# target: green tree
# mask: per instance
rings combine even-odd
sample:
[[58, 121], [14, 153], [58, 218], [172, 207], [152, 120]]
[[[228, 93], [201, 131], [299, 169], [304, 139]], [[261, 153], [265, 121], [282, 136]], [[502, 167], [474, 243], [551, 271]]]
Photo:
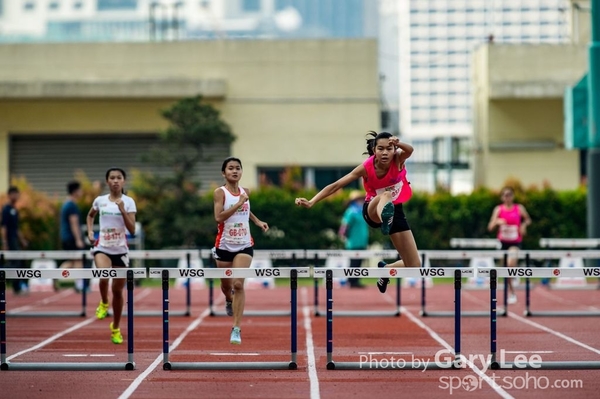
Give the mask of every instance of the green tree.
[[210, 147], [216, 144], [230, 144], [236, 139], [228, 124], [221, 119], [219, 111], [209, 104], [203, 103], [201, 95], [191, 98], [185, 98], [176, 103], [170, 108], [162, 111], [162, 116], [169, 121], [169, 127], [159, 134], [159, 143], [147, 153], [142, 155], [142, 161], [161, 168], [161, 173], [152, 173], [148, 172], [136, 174], [132, 188], [138, 202], [143, 203], [142, 210], [138, 218], [145, 228], [147, 244], [154, 248], [189, 246], [205, 241], [206, 237], [213, 234], [213, 227], [208, 228], [207, 218], [212, 219], [212, 208], [208, 210], [205, 201], [200, 201], [198, 193], [200, 182], [195, 176], [198, 164], [210, 160]]

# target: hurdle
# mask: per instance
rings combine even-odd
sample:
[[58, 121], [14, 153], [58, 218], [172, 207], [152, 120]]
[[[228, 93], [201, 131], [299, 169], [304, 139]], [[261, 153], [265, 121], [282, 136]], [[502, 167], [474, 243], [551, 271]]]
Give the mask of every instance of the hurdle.
[[[596, 238], [578, 238], [574, 239], [560, 238], [540, 238], [539, 244], [541, 248], [558, 249], [600, 249], [600, 239]], [[567, 279], [560, 279], [556, 282], [561, 284], [548, 285], [553, 289], [572, 289], [576, 290], [587, 289], [600, 289], [600, 284], [595, 286], [586, 282], [585, 279], [577, 279], [574, 281], [579, 281], [583, 280], [584, 285], [576, 286], [569, 286], [569, 283], [564, 281]], [[559, 260], [559, 267], [564, 267], [564, 264], [569, 264], [569, 267], [576, 267], [585, 266], [583, 259], [579, 258], [566, 257]], [[600, 262], [595, 265], [600, 267]]]
[[[529, 362], [508, 362], [503, 359], [498, 362], [497, 353], [497, 328], [496, 305], [496, 299], [497, 277], [514, 277], [513, 273], [509, 274], [509, 270], [517, 270], [517, 274], [521, 273], [530, 277], [575, 277], [584, 275], [584, 268], [570, 268], [566, 270], [560, 270], [557, 268], [549, 269], [514, 268], [510, 269], [477, 269], [478, 275], [490, 277], [490, 332], [491, 354], [489, 367], [493, 370], [500, 370], [504, 369], [513, 370], [577, 370], [600, 369], [600, 361], [542, 361], [533, 363]], [[600, 275], [600, 268], [594, 268], [593, 274]]]
[[[443, 268], [438, 270], [443, 270], [444, 275], [454, 276], [454, 294], [455, 310], [454, 314], [455, 332], [455, 343], [454, 351], [455, 357], [451, 365], [445, 366], [436, 362], [431, 365], [427, 365], [422, 362], [403, 362], [401, 366], [388, 362], [384, 365], [380, 362], [376, 363], [374, 368], [370, 363], [368, 367], [363, 367], [362, 362], [334, 362], [333, 357], [333, 321], [334, 317], [333, 306], [333, 277], [345, 277], [344, 268], [328, 269], [321, 268], [313, 270], [315, 277], [326, 278], [327, 300], [328, 305], [327, 308], [327, 370], [362, 370], [366, 368], [371, 369], [389, 370], [394, 369], [407, 370], [439, 370], [451, 368], [461, 368], [462, 364], [461, 347], [461, 286], [463, 277], [470, 277], [475, 275], [475, 269], [453, 268]], [[366, 269], [370, 277], [398, 278], [403, 277], [421, 277], [420, 268], [407, 268], [374, 268]]]
[[[88, 265], [86, 251], [0, 251], [0, 268], [4, 268], [7, 260], [24, 260], [47, 259], [60, 260], [68, 259], [72, 260], [80, 258], [85, 269], [91, 270]], [[69, 311], [29, 312], [7, 312], [10, 317], [86, 317], [87, 299], [87, 293], [90, 282], [86, 277], [81, 295], [81, 309]], [[38, 269], [13, 269], [18, 271], [19, 275], [18, 279], [40, 279], [42, 275], [42, 270]], [[67, 270], [65, 269], [53, 269], [56, 270]]]
[[[254, 250], [254, 259], [261, 260], [267, 259], [272, 260], [279, 259], [290, 260], [292, 268], [296, 267], [296, 260], [304, 258], [305, 250]], [[209, 308], [209, 315], [213, 317], [218, 317], [227, 316], [226, 312], [215, 310], [214, 305], [214, 278], [208, 278]], [[280, 316], [289, 316], [291, 311], [279, 310], [249, 310], [244, 312], [244, 316], [257, 316], [261, 317]], [[211, 250], [204, 249], [200, 252], [202, 258], [209, 260], [210, 267], [216, 268], [216, 264], [211, 262], [213, 254]], [[255, 270], [262, 270], [263, 275], [255, 274], [251, 274], [247, 277], [273, 277], [271, 268], [266, 268], [262, 269], [252, 269]], [[300, 277], [310, 277], [307, 275]], [[220, 273], [217, 275], [223, 277]]]
[[[273, 278], [289, 278], [291, 294], [290, 318], [291, 324], [291, 360], [287, 362], [170, 362], [169, 357], [169, 279], [174, 274], [172, 269], [150, 268], [150, 277], [162, 279], [163, 303], [162, 313], [163, 317], [163, 370], [297, 370], [297, 278], [310, 276], [310, 268], [271, 268]], [[259, 277], [262, 273], [259, 269], [212, 268], [214, 269], [195, 269], [195, 277], [218, 278], [238, 278]]]
[[[329, 258], [340, 258], [344, 257], [352, 259], [366, 259], [370, 258], [387, 259], [398, 259], [398, 253], [394, 250], [306, 250], [306, 259], [314, 259], [314, 270], [322, 269], [324, 268], [317, 268], [318, 261]], [[373, 310], [369, 311], [359, 310], [335, 311], [335, 316], [342, 317], [399, 317], [401, 314], [401, 279], [396, 278], [396, 295], [395, 308], [388, 310]], [[336, 277], [350, 278], [369, 277], [369, 268], [342, 268], [338, 270], [344, 270], [344, 274]], [[314, 283], [314, 315], [318, 317], [324, 315], [319, 306], [319, 279], [315, 274]]]
[[593, 268], [589, 267], [581, 268], [542, 268], [530, 269], [531, 258], [538, 259], [542, 258], [547, 259], [558, 259], [566, 257], [576, 257], [592, 259], [600, 259], [600, 250], [578, 250], [570, 251], [544, 250], [542, 251], [526, 251], [525, 256], [526, 270], [534, 271], [532, 275], [526, 275], [525, 286], [525, 295], [526, 299], [524, 315], [528, 317], [538, 316], [551, 317], [595, 317], [600, 316], [600, 311], [560, 311], [556, 310], [542, 311], [531, 311], [531, 298], [530, 277], [542, 272], [552, 271], [552, 274], [546, 273], [537, 277], [552, 278], [571, 277], [586, 278], [591, 277], [600, 278], [599, 268]]
[[[134, 317], [127, 317], [127, 343], [128, 361], [124, 363], [114, 362], [50, 362], [38, 363], [34, 362], [24, 363], [12, 363], [7, 360], [7, 339], [6, 326], [7, 322], [6, 311], [6, 279], [23, 278], [20, 274], [21, 269], [2, 269], [0, 273], [0, 370], [5, 371], [11, 370], [24, 371], [92, 371], [123, 370], [135, 370], [134, 353]], [[66, 269], [40, 270], [40, 276], [35, 278], [80, 278], [84, 279], [95, 278], [105, 275], [112, 278], [127, 278], [127, 307], [129, 314], [133, 316], [133, 301], [134, 279], [146, 277], [146, 269], [139, 269]]]
[[[492, 250], [480, 251], [475, 250], [457, 251], [432, 250], [422, 252], [422, 264], [425, 265], [426, 259], [463, 260], [477, 258], [483, 258], [504, 259], [504, 265], [507, 264], [507, 251]], [[426, 308], [426, 286], [422, 283], [421, 290], [421, 305], [420, 316], [425, 317], [455, 317], [455, 311], [428, 311]], [[443, 273], [444, 268], [423, 268], [418, 269], [422, 278], [429, 277], [446, 277]], [[489, 311], [462, 311], [460, 316], [467, 317], [489, 317]], [[503, 308], [499, 316], [507, 316], [508, 287], [505, 283], [504, 288], [504, 310]], [[474, 274], [469, 278], [476, 278]]]
[[[157, 260], [168, 259], [181, 259], [185, 258], [186, 265], [187, 267], [182, 269], [174, 268], [174, 278], [187, 278], [187, 284], [185, 284], [186, 298], [185, 307], [182, 309], [171, 311], [171, 316], [180, 316], [187, 317], [191, 316], [191, 280], [186, 270], [192, 269], [191, 261], [199, 259], [199, 250], [131, 250], [129, 253], [129, 259]], [[159, 310], [149, 310], [145, 311], [137, 311], [135, 315], [140, 316], [158, 317], [162, 316], [162, 312]]]

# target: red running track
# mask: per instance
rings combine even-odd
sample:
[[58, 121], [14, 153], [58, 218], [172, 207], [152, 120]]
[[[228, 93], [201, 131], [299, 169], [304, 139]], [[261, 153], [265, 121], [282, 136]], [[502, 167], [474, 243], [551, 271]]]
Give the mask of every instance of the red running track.
[[[298, 370], [202, 371], [166, 371], [162, 369], [162, 319], [158, 317], [135, 317], [135, 371], [0, 371], [0, 383], [8, 398], [200, 398], [352, 398], [397, 397], [408, 394], [412, 397], [479, 397], [483, 395], [505, 398], [592, 398], [600, 389], [599, 370], [556, 371], [540, 370], [486, 370], [479, 359], [488, 355], [490, 350], [490, 322], [488, 317], [463, 317], [462, 322], [462, 354], [475, 359], [467, 368], [456, 370], [370, 370], [367, 362], [362, 370], [326, 370], [326, 318], [313, 316], [313, 288], [300, 288], [298, 298]], [[454, 343], [454, 319], [446, 317], [419, 317], [420, 290], [403, 288], [403, 311], [401, 317], [335, 317], [333, 328], [333, 361], [359, 362], [370, 355], [373, 361], [405, 359], [434, 360], [436, 352], [447, 356]], [[207, 316], [207, 290], [193, 291], [192, 317], [171, 317], [170, 323], [171, 362], [201, 362], [290, 361], [290, 317], [245, 317], [242, 329], [243, 344], [238, 347], [229, 345], [230, 318]], [[92, 317], [98, 294], [90, 294], [89, 317], [45, 318], [22, 318], [9, 316], [7, 322], [7, 349], [10, 362], [127, 362], [127, 345], [115, 346], [109, 341], [108, 319], [99, 321]], [[508, 362], [519, 354], [526, 356], [537, 354], [545, 360], [583, 360], [600, 361], [600, 318], [523, 318], [523, 293], [519, 292], [519, 303], [510, 307], [509, 317], [498, 317], [498, 351], [503, 350]], [[600, 303], [600, 291], [553, 291], [537, 286], [532, 293], [532, 310], [582, 309], [597, 308]], [[394, 310], [393, 290], [382, 296], [374, 286], [364, 289], [335, 288], [334, 295], [334, 310]], [[7, 310], [39, 311], [79, 309], [81, 297], [65, 290], [60, 293], [34, 293], [27, 297], [14, 297], [7, 292]], [[247, 291], [247, 309], [274, 310], [289, 310], [290, 293], [288, 288]], [[427, 291], [428, 310], [452, 310], [454, 295], [451, 286], [437, 285]], [[161, 292], [157, 289], [135, 289], [135, 310], [161, 310]], [[462, 291], [462, 310], [488, 310], [489, 292], [485, 290]], [[171, 290], [171, 309], [182, 309], [185, 299], [184, 290]], [[320, 299], [324, 304], [325, 291], [321, 288]], [[221, 294], [216, 296], [222, 307]]]

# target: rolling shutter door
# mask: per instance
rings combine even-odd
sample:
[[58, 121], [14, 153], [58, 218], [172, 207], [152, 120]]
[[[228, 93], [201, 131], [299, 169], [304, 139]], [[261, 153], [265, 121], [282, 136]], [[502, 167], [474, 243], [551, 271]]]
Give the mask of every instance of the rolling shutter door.
[[[131, 135], [109, 135], [13, 135], [10, 139], [10, 172], [13, 177], [24, 176], [31, 185], [37, 190], [53, 194], [66, 195], [66, 183], [74, 178], [76, 173], [82, 171], [90, 181], [100, 180], [104, 182], [106, 169], [114, 166], [123, 168], [130, 175], [133, 170], [160, 172], [165, 171], [141, 161], [140, 156], [158, 142], [156, 135], [137, 134]], [[196, 177], [201, 181], [201, 190], [208, 190], [213, 183], [222, 184], [221, 163], [230, 153], [229, 146], [218, 145], [208, 149], [205, 153], [210, 154], [210, 161], [199, 163]]]

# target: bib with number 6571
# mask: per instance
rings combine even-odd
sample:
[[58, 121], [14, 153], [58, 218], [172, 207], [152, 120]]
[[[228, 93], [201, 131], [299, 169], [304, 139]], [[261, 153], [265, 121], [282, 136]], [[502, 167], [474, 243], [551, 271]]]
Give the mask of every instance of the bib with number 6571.
[[100, 245], [104, 247], [108, 247], [127, 246], [126, 233], [124, 228], [105, 228], [101, 229], [99, 238], [100, 240]]

